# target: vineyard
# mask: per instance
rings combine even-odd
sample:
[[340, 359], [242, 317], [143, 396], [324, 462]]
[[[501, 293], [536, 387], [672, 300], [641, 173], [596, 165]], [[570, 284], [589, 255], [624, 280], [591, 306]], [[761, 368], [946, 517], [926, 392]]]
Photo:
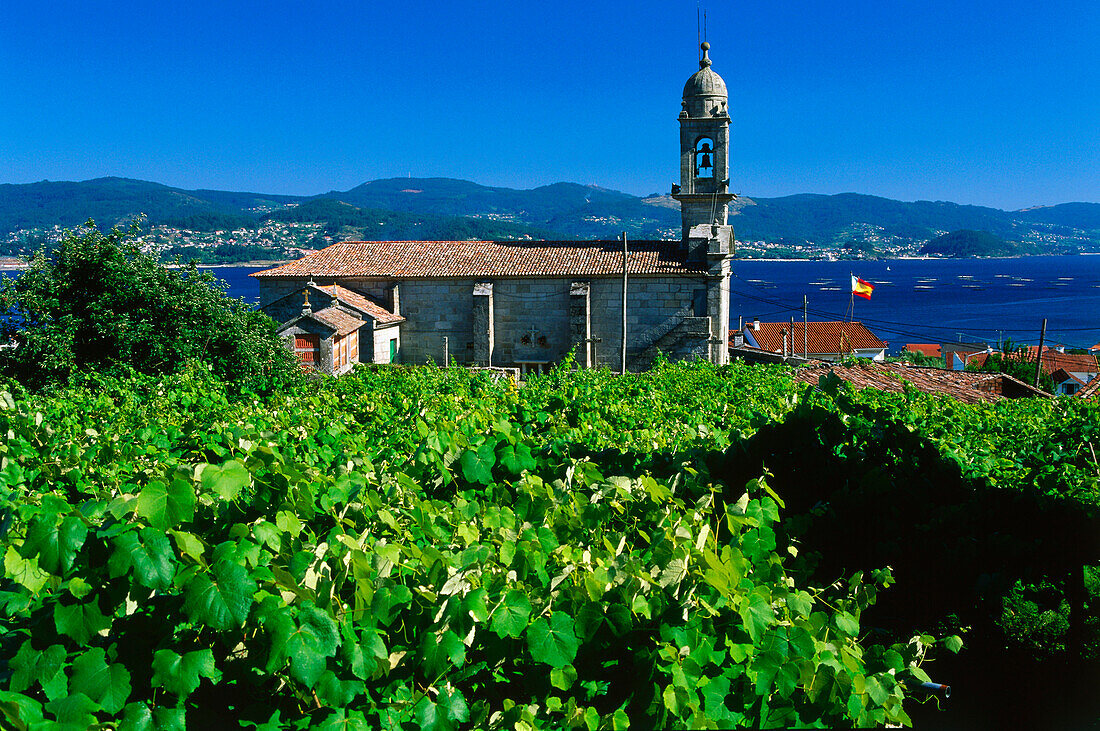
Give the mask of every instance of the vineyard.
[[[662, 728], [1083, 725], [1100, 719], [1094, 687], [1100, 662], [1100, 463], [1100, 405], [1072, 399], [968, 405], [915, 393], [854, 392], [838, 381], [796, 387], [784, 368], [659, 363], [652, 372], [627, 376], [562, 368], [522, 386], [460, 369], [386, 367], [290, 386], [269, 395], [240, 394], [199, 363], [171, 376], [92, 377], [41, 396], [10, 385], [0, 395], [0, 532], [4, 554], [0, 593], [0, 729], [171, 729], [238, 726], [247, 729]], [[921, 689], [932, 681], [954, 686], [949, 700]]]

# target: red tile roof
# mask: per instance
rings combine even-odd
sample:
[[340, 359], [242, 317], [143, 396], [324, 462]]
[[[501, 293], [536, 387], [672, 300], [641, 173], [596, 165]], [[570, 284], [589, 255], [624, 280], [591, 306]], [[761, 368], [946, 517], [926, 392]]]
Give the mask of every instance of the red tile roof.
[[[261, 278], [319, 276], [409, 278], [441, 278], [616, 275], [622, 273], [622, 243], [617, 241], [497, 241], [391, 241], [387, 242], [341, 242], [278, 267], [252, 274]], [[628, 272], [633, 275], [702, 274], [707, 268], [705, 262], [688, 261], [679, 241], [630, 241], [628, 247]]]
[[1068, 381], [1073, 381], [1084, 387], [1086, 382], [1070, 373], [1063, 368], [1059, 368], [1050, 374], [1053, 381], [1058, 384]]
[[822, 375], [831, 372], [859, 389], [869, 387], [888, 392], [901, 393], [906, 383], [923, 392], [950, 396], [966, 403], [992, 402], [1002, 398], [1002, 393], [1006, 391], [1018, 395], [1049, 397], [1046, 393], [1005, 374], [948, 370], [898, 363], [881, 363], [862, 359], [851, 363], [843, 364], [823, 363], [800, 368], [795, 371], [795, 380], [816, 385]]
[[[807, 323], [808, 354], [839, 354], [858, 349], [877, 349], [886, 347], [886, 343], [875, 336], [861, 322], [816, 322], [812, 321]], [[803, 323], [795, 322], [793, 326], [789, 323], [762, 323], [758, 331], [751, 322], [745, 326], [744, 332], [755, 340], [762, 349], [774, 352], [783, 352], [783, 332], [788, 332], [788, 348], [795, 354], [802, 354], [804, 344], [804, 332]]]
[[339, 301], [346, 304], [379, 322], [385, 324], [403, 322], [405, 318], [392, 312], [359, 293], [336, 284], [317, 287], [334, 296]]
[[[1084, 373], [1100, 373], [1096, 356], [1087, 354], [1065, 354], [1052, 349], [1044, 348], [1042, 359], [1042, 371], [1049, 375], [1060, 369], [1069, 373], [1073, 372]], [[1035, 363], [1038, 346], [1029, 346], [1006, 357], [1021, 359]], [[976, 354], [966, 361], [969, 364], [983, 365], [990, 355], [986, 353]]]
[[920, 353], [927, 357], [938, 358], [942, 356], [941, 346], [938, 344], [906, 344], [904, 347], [906, 351], [911, 352]]
[[1097, 398], [1097, 394], [1100, 393], [1100, 374], [1091, 380], [1081, 389], [1076, 394], [1077, 397], [1091, 400]]

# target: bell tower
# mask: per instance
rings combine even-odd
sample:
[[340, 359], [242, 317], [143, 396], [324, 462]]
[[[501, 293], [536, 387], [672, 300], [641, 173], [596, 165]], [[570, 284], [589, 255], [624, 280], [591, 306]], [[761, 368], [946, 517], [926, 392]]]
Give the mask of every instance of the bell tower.
[[[729, 128], [728, 95], [726, 85], [720, 76], [712, 70], [708, 42], [702, 42], [700, 69], [690, 77], [684, 88], [680, 115], [680, 184], [673, 188], [672, 197], [680, 202], [682, 217], [682, 241], [690, 248], [689, 239], [693, 238], [692, 229], [699, 225], [727, 227], [728, 205], [734, 198], [729, 187]], [[732, 244], [732, 231], [729, 237]]]

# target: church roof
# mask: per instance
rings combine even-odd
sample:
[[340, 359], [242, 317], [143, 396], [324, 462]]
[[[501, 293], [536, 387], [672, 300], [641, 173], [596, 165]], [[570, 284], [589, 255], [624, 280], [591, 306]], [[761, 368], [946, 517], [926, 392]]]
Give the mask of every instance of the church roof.
[[[423, 278], [614, 276], [622, 274], [623, 265], [622, 242], [616, 241], [388, 241], [384, 242], [340, 242], [278, 267], [252, 274], [259, 278], [338, 277]], [[687, 253], [679, 241], [629, 241], [628, 246], [628, 273], [633, 276], [680, 275], [700, 276], [707, 272], [707, 262], [687, 260]]]
[[690, 77], [684, 87], [683, 98], [706, 96], [720, 96], [724, 98], [728, 98], [727, 88], [723, 79], [711, 69], [711, 61], [708, 55], [709, 43], [704, 42], [701, 46], [703, 53], [703, 57], [700, 61], [700, 70]]

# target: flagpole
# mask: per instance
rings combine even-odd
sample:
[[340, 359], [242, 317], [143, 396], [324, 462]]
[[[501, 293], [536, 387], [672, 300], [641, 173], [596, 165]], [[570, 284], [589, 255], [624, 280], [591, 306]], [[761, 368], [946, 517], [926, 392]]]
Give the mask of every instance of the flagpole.
[[[854, 315], [854, 293], [855, 295], [854, 287], [850, 286], [850, 301], [847, 316], [848, 314], [848, 322], [851, 323], [853, 319]], [[853, 272], [850, 272], [850, 282], [855, 276]]]

